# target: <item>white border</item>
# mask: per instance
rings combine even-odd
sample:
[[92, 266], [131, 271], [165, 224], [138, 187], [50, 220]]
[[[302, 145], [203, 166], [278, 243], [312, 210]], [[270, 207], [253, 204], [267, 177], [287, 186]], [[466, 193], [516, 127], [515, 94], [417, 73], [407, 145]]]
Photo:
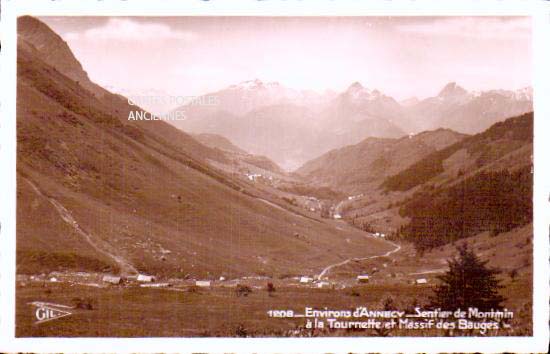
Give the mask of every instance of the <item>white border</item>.
[[[352, 351], [385, 352], [547, 352], [549, 339], [548, 316], [549, 283], [549, 249], [548, 240], [550, 181], [550, 169], [544, 153], [550, 151], [550, 69], [550, 1], [472, 0], [443, 1], [425, 0], [378, 0], [364, 1], [342, 0], [232, 0], [190, 0], [184, 1], [170, 0], [156, 1], [134, 0], [24, 0], [2, 0], [0, 31], [2, 46], [0, 65], [1, 100], [0, 141], [0, 163], [2, 167], [0, 178], [0, 193], [2, 204], [0, 211], [1, 230], [0, 239], [0, 352], [113, 352], [198, 352], [348, 352]], [[122, 16], [142, 15], [149, 16], [205, 15], [306, 16], [449, 15], [527, 15], [533, 18], [533, 44], [534, 65], [533, 78], [535, 117], [534, 256], [534, 337], [485, 338], [481, 337], [445, 338], [394, 337], [388, 338], [267, 338], [226, 339], [222, 338], [144, 338], [124, 339], [100, 338], [15, 338], [15, 264], [16, 172], [15, 168], [16, 156], [15, 102], [16, 82], [16, 17], [27, 14], [37, 16], [55, 15]]]

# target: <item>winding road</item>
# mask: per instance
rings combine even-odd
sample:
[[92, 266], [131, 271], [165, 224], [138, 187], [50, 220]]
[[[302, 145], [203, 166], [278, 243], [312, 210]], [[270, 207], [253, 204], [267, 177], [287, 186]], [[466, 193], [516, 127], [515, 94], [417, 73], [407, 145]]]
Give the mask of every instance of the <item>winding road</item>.
[[390, 256], [392, 254], [398, 252], [401, 248], [401, 246], [395, 243], [390, 241], [385, 241], [393, 245], [395, 248], [383, 254], [366, 257], [358, 258], [350, 258], [338, 263], [332, 264], [324, 268], [319, 275], [316, 276], [317, 279], [320, 280], [332, 269], [337, 267], [342, 266], [352, 261], [359, 261], [384, 257]]

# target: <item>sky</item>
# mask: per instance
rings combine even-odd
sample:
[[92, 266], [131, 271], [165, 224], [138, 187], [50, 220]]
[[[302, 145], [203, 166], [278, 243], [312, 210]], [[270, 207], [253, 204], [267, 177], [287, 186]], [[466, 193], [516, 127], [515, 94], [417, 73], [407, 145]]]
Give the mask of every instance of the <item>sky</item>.
[[422, 98], [436, 95], [446, 83], [453, 81], [469, 90], [516, 89], [531, 85], [531, 19], [526, 17], [40, 17], [46, 23], [66, 41], [93, 81], [105, 87], [136, 93], [154, 91], [183, 96], [194, 96], [216, 91], [246, 80], [276, 81], [290, 88], [301, 89], [342, 91], [357, 80], [365, 87], [378, 90], [399, 100], [414, 97]]

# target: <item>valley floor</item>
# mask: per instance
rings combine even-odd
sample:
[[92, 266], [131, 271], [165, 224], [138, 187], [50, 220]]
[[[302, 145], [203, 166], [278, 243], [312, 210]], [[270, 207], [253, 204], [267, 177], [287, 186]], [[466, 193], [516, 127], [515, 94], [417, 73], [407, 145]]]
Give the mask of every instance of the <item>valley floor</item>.
[[[437, 281], [436, 276], [446, 270], [446, 261], [453, 253], [453, 245], [444, 246], [418, 257], [411, 245], [404, 244], [383, 255], [361, 259], [352, 259], [327, 267], [319, 274], [324, 287], [319, 288], [320, 281], [303, 283], [297, 277], [278, 279], [254, 276], [210, 282], [210, 287], [196, 287], [193, 280], [169, 280], [170, 287], [144, 287], [136, 282], [128, 282], [122, 285], [109, 285], [101, 282], [101, 274], [60, 272], [47, 275], [18, 275], [17, 290], [16, 332], [19, 337], [36, 336], [146, 337], [257, 336], [403, 336], [482, 335], [474, 331], [463, 330], [450, 333], [444, 330], [429, 329], [415, 330], [397, 328], [387, 331], [370, 328], [349, 330], [339, 329], [306, 329], [307, 318], [295, 316], [304, 314], [305, 308], [337, 310], [351, 310], [360, 307], [376, 310], [393, 309], [413, 314], [415, 307], [425, 308]], [[501, 277], [504, 287], [501, 292], [506, 298], [505, 307], [514, 313], [514, 318], [508, 323], [509, 327], [487, 333], [486, 335], [511, 336], [531, 335], [532, 268], [526, 260], [532, 252], [530, 242], [521, 241], [521, 235], [529, 239], [530, 229], [526, 227], [498, 238], [483, 234], [467, 240], [477, 249], [482, 250], [480, 256], [492, 259], [492, 265], [505, 270], [505, 265], [496, 263], [494, 253], [512, 249], [523, 262], [515, 266], [516, 274], [502, 272]], [[37, 324], [32, 303], [37, 301], [71, 307], [71, 315], [60, 319]], [[268, 311], [293, 310], [294, 317], [270, 316]], [[355, 281], [355, 274], [370, 273], [369, 283], [362, 284]], [[272, 283], [276, 291], [267, 292], [267, 283]], [[414, 284], [418, 278], [426, 278], [426, 284]], [[249, 289], [243, 292], [237, 290], [243, 286]], [[514, 240], [515, 246], [508, 244]]]

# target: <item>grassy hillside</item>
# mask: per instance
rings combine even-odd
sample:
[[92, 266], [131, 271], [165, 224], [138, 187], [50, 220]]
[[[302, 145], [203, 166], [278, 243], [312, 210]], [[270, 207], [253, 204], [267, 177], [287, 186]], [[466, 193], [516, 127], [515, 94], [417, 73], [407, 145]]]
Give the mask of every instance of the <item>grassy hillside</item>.
[[204, 145], [214, 148], [218, 148], [218, 149], [235, 153], [243, 154], [247, 154], [247, 152], [235, 145], [228, 139], [218, 134], [213, 134], [204, 133], [200, 134], [194, 134], [193, 137], [198, 141]]
[[495, 236], [502, 232], [506, 232], [532, 222], [533, 207], [532, 202], [532, 190], [533, 180], [530, 165], [513, 172], [503, 170], [496, 172], [480, 172], [449, 188], [422, 191], [414, 195], [411, 201], [405, 204], [400, 210], [401, 215], [410, 218], [410, 222], [400, 230], [400, 236], [406, 240], [413, 242], [419, 249], [430, 248], [475, 235], [481, 232], [489, 231]]
[[[130, 122], [126, 119], [131, 108], [122, 97], [107, 93], [99, 97], [41, 59], [49, 45], [38, 48], [20, 36], [18, 56], [17, 129], [18, 148], [17, 155], [18, 196], [17, 211], [17, 266], [20, 273], [47, 273], [53, 270], [144, 272], [169, 277], [207, 277], [255, 275], [282, 276], [293, 274], [314, 274], [327, 264], [349, 257], [380, 252], [390, 248], [385, 243], [369, 238], [359, 231], [343, 231], [322, 220], [304, 216], [288, 208], [277, 198], [251, 184], [214, 169], [208, 162], [227, 163], [227, 157], [221, 151], [204, 146], [186, 134], [161, 121]], [[25, 31], [24, 23], [18, 30]]]
[[[472, 169], [481, 168], [495, 161], [514, 150], [526, 145], [532, 144], [533, 132], [533, 112], [516, 117], [495, 124], [482, 133], [467, 138], [439, 151], [434, 152], [400, 172], [386, 179], [382, 185], [388, 191], [405, 191], [427, 182], [444, 171], [444, 161], [461, 150], [466, 150], [470, 160], [474, 162]], [[460, 172], [465, 173], [465, 168]]]
[[318, 185], [326, 185], [350, 192], [363, 192], [377, 189], [384, 179], [405, 169], [419, 160], [448, 146], [464, 138], [466, 136], [449, 130], [439, 129], [439, 130], [424, 132], [411, 137], [407, 136], [397, 139], [368, 138], [358, 144], [331, 151], [307, 163], [296, 172]]
[[386, 179], [381, 188], [356, 199], [344, 202], [341, 208], [345, 218], [357, 226], [392, 235], [400, 234], [402, 238], [415, 243], [422, 250], [486, 231], [490, 231], [496, 234], [525, 224], [532, 220], [532, 160], [533, 114], [529, 113], [497, 123], [484, 132], [471, 136], [427, 156], [396, 174]]
[[420, 249], [431, 248], [486, 231], [496, 235], [530, 223], [532, 219], [532, 164], [533, 114], [529, 113], [497, 123], [482, 133], [467, 138], [440, 151], [433, 153], [401, 172], [387, 179], [382, 185], [388, 192], [407, 195], [399, 204], [399, 215], [409, 221], [402, 224], [398, 232], [400, 237], [413, 243]]

